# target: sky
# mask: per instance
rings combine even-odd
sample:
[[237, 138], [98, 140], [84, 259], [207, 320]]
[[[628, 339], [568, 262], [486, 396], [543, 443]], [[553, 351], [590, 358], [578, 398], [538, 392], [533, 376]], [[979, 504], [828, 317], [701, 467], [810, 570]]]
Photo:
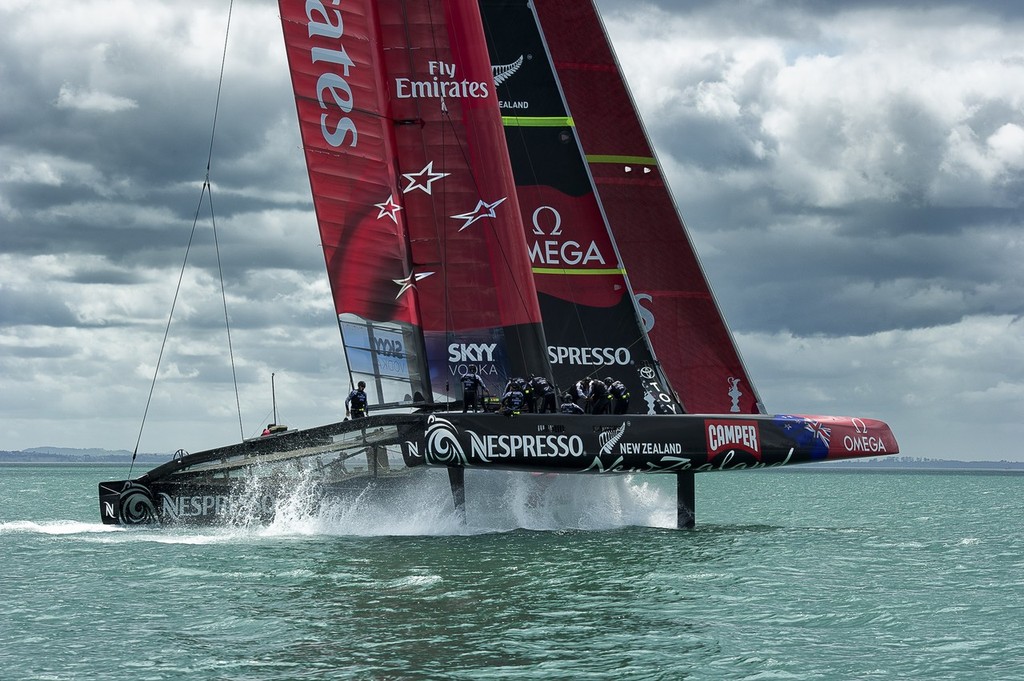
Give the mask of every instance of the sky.
[[[688, 229], [759, 394], [770, 413], [836, 414], [880, 418], [890, 423], [906, 456], [972, 460], [1024, 460], [1024, 4], [1005, 2], [691, 2], [598, 0], [611, 40]], [[49, 446], [125, 449], [146, 452], [196, 451], [257, 435], [277, 410], [279, 422], [305, 428], [340, 420], [349, 387], [314, 218], [275, 1], [237, 0], [225, 49], [228, 0], [86, 0], [64, 5], [5, 0], [0, 13], [0, 451]], [[210, 167], [213, 209], [199, 202], [207, 171], [222, 56], [226, 57]], [[176, 303], [175, 292], [197, 210], [200, 216]], [[218, 269], [218, 250], [230, 323], [230, 353]], [[158, 357], [162, 368], [149, 402]]]

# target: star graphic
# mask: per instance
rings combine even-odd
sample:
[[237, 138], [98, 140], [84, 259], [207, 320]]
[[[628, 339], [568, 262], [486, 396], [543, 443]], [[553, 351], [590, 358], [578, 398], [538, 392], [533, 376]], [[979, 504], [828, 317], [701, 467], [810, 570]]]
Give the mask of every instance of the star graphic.
[[466, 213], [450, 216], [455, 219], [462, 219], [467, 221], [457, 230], [462, 231], [478, 220], [487, 217], [491, 218], [496, 217], [494, 208], [505, 201], [508, 197], [504, 197], [492, 203], [488, 203], [480, 199], [474, 210]]
[[409, 183], [402, 192], [407, 193], [415, 189], [420, 189], [428, 194], [431, 194], [431, 185], [433, 182], [449, 175], [449, 173], [435, 173], [432, 167], [433, 163], [431, 160], [419, 173], [404, 173], [403, 177], [409, 181]]
[[378, 219], [388, 216], [397, 225], [397, 212], [404, 209], [394, 201], [394, 194], [392, 193], [385, 202], [374, 204], [380, 211], [378, 215]]
[[435, 273], [433, 272], [422, 272], [418, 273], [412, 273], [407, 277], [400, 279], [393, 279], [394, 282], [401, 287], [395, 298], [397, 300], [404, 293], [411, 288], [415, 288], [415, 284], [425, 278]]

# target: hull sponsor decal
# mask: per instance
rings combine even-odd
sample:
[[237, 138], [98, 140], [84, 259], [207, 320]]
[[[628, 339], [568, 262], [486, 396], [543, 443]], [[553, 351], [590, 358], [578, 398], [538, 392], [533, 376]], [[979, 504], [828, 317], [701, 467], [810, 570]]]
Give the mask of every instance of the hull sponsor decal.
[[710, 419], [706, 419], [704, 424], [708, 456], [713, 458], [730, 451], [739, 451], [752, 455], [756, 460], [761, 460], [761, 449], [759, 429], [756, 421], [733, 420], [725, 421]]

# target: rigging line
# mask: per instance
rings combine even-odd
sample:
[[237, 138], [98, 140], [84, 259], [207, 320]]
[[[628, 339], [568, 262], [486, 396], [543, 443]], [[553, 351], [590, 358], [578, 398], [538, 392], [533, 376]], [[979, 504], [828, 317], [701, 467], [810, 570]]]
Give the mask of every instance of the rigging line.
[[[448, 192], [441, 192], [440, 248], [442, 261], [444, 265], [442, 269], [442, 290], [444, 310], [445, 337], [447, 339], [454, 329], [454, 312], [452, 308], [450, 295], [448, 263], [448, 231], [445, 224]], [[433, 3], [428, 1], [427, 6], [428, 21], [433, 52], [434, 60], [440, 60], [436, 29], [433, 16]], [[446, 101], [442, 92], [439, 102], [440, 113], [443, 119], [448, 113]], [[443, 150], [447, 148], [446, 127], [440, 126], [441, 139], [440, 148]], [[446, 172], [446, 155], [442, 152], [440, 172]], [[446, 376], [446, 395], [451, 393], [450, 378]], [[435, 230], [438, 223], [435, 210]]]
[[[225, 37], [214, 112], [205, 178], [195, 212], [191, 230], [166, 325], [158, 357], [137, 438], [133, 452], [128, 475], [129, 479], [135, 462], [152, 399], [155, 387], [167, 342], [175, 308], [180, 292], [191, 246], [194, 240], [203, 199], [209, 187], [209, 177], [212, 158], [217, 116], [222, 88], [227, 49], [228, 38], [234, 0], [230, 0], [225, 31]], [[211, 214], [212, 212], [212, 194], [211, 196]]]
[[[215, 136], [225, 68], [231, 19], [233, 6], [233, 0], [229, 0], [229, 4], [227, 21], [225, 31], [225, 36], [216, 97], [211, 132], [207, 165], [207, 181], [209, 177], [212, 161]], [[211, 211], [212, 209], [212, 194], [211, 196]]]
[[[446, 339], [452, 333], [454, 326], [454, 312], [451, 305], [448, 265], [448, 231], [445, 225], [445, 217], [447, 213], [447, 192], [441, 192], [441, 212], [440, 249], [444, 266], [442, 270], [442, 288], [443, 296], [445, 333]], [[439, 61], [439, 49], [436, 30], [433, 15], [433, 3], [428, 1], [427, 6], [428, 21], [430, 28], [430, 35], [434, 58]], [[446, 101], [442, 93], [439, 103], [440, 111], [442, 118], [449, 116]], [[440, 129], [442, 150], [447, 148], [446, 128], [442, 125]], [[447, 157], [442, 152], [442, 173], [446, 170], [445, 162]], [[450, 393], [450, 388], [446, 384], [446, 393]], [[437, 225], [435, 211], [435, 226]], [[417, 101], [417, 107], [421, 106]]]
[[168, 339], [174, 312], [181, 288], [190, 250], [197, 230], [198, 220], [204, 197], [208, 187], [208, 182], [204, 182], [194, 216], [193, 223], [186, 247], [185, 254], [179, 275], [159, 352], [158, 357], [138, 434], [129, 469], [128, 478], [130, 479], [133, 466], [135, 462], [153, 395], [162, 360]]
[[214, 210], [210, 177], [215, 138], [227, 55], [233, 6], [233, 0], [229, 0], [228, 16], [225, 28], [224, 40], [211, 132], [206, 173], [206, 183], [209, 194], [210, 212], [220, 283], [229, 355], [240, 433], [240, 440], [244, 442], [244, 435], [235, 361], [234, 360], [229, 317], [227, 306], [226, 291]]
[[212, 193], [212, 186], [209, 186], [209, 201], [212, 226], [220, 283], [224, 316], [234, 391], [240, 431], [240, 442], [245, 440], [242, 418], [235, 361], [234, 360], [225, 285], [214, 211]]

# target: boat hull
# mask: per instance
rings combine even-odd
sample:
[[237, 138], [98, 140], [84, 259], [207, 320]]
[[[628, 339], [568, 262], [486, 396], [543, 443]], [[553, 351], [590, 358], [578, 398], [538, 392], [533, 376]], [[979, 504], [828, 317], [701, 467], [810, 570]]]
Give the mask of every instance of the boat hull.
[[439, 414], [428, 416], [421, 442], [407, 448], [406, 465], [455, 466], [574, 473], [664, 473], [725, 471], [799, 464], [898, 453], [898, 445], [889, 427], [881, 421], [849, 417], [788, 415], [583, 415], [527, 414], [511, 417], [492, 415]]
[[[298, 489], [311, 506], [326, 497], [376, 493], [417, 483], [417, 468], [442, 467], [454, 471], [480, 469], [579, 474], [676, 474], [687, 477], [696, 473], [765, 468], [898, 453], [898, 445], [888, 425], [878, 420], [849, 417], [790, 415], [655, 415], [477, 414], [439, 413], [373, 417], [274, 436], [180, 457], [133, 480], [105, 481], [98, 486], [102, 522], [123, 525], [271, 521], [281, 498], [294, 498]], [[464, 498], [461, 475], [451, 475], [455, 506]]]

